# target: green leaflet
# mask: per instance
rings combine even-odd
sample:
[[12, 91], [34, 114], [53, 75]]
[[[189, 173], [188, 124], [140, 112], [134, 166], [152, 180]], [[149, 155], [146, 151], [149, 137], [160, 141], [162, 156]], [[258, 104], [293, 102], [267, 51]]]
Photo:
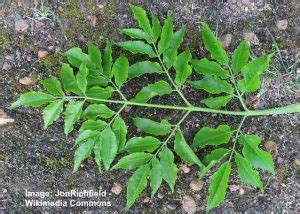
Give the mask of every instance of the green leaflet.
[[215, 129], [207, 127], [203, 127], [200, 131], [198, 131], [194, 138], [193, 142], [193, 146], [203, 148], [208, 145], [215, 145], [213, 146], [224, 144], [229, 142], [231, 135], [231, 130], [229, 126], [225, 125], [220, 125]]
[[37, 107], [47, 103], [54, 99], [54, 98], [52, 95], [41, 92], [38, 92], [32, 91], [20, 95], [20, 96], [18, 99], [18, 100], [11, 104], [10, 109], [12, 109], [16, 108], [20, 106], [26, 106]]
[[94, 157], [96, 164], [97, 164], [99, 173], [103, 172], [102, 171], [101, 160], [102, 160], [101, 155], [101, 147], [102, 141], [101, 136], [99, 136], [95, 138], [94, 153]]
[[84, 122], [83, 122], [79, 130], [79, 134], [80, 133], [86, 130], [94, 130], [101, 131], [106, 127], [107, 123], [103, 121], [99, 120], [88, 120]]
[[163, 73], [163, 69], [161, 67], [159, 63], [155, 62], [146, 61], [142, 61], [134, 64], [130, 66], [128, 72], [128, 76], [130, 79], [141, 76], [141, 75], [149, 73], [150, 74], [156, 73], [160, 74]]
[[73, 126], [80, 118], [82, 111], [82, 107], [84, 103], [85, 102], [77, 101], [75, 102], [71, 102], [67, 104], [65, 112], [64, 130], [65, 135], [68, 136], [68, 134], [72, 131], [74, 127]]
[[199, 173], [199, 179], [201, 179], [206, 175], [208, 171], [216, 165], [220, 160], [212, 160], [207, 166], [200, 168]]
[[[177, 178], [177, 174], [178, 170], [176, 164], [174, 164], [174, 156], [171, 150], [170, 150], [166, 147], [164, 147], [159, 154], [160, 163], [162, 168], [163, 169], [162, 174], [163, 179], [167, 182], [172, 192], [174, 192], [174, 186]], [[165, 170], [166, 169], [168, 170]]]
[[201, 100], [200, 102], [204, 104], [210, 108], [217, 109], [218, 109], [225, 106], [232, 100], [233, 96], [231, 95], [226, 95], [228, 96], [223, 96], [213, 97]]
[[83, 161], [88, 158], [91, 154], [91, 152], [94, 146], [94, 141], [88, 141], [82, 144], [76, 149], [75, 154], [74, 165], [73, 169], [73, 173], [77, 172], [82, 161]]
[[119, 116], [117, 116], [114, 121], [112, 125], [112, 129], [115, 134], [116, 138], [117, 138], [118, 146], [118, 150], [119, 152], [123, 150], [125, 146], [126, 141], [127, 129], [126, 125], [123, 119]]
[[149, 136], [145, 136], [147, 137], [134, 137], [128, 140], [128, 142], [127, 142], [124, 150], [125, 150], [130, 153], [147, 151], [148, 152], [152, 152], [158, 148], [161, 144], [160, 140], [159, 140], [156, 138]]
[[186, 49], [185, 51], [178, 55], [176, 60], [174, 64], [175, 72], [176, 70], [175, 82], [179, 85], [183, 85], [187, 79], [191, 74], [192, 73], [192, 69], [190, 65], [189, 66], [189, 61], [190, 61], [192, 57], [189, 49]]
[[175, 152], [180, 156], [180, 158], [187, 162], [187, 163], [196, 164], [200, 167], [204, 166], [203, 165], [192, 149], [190, 147], [185, 140], [181, 130], [178, 130], [176, 136], [175, 135], [174, 148]]
[[108, 78], [109, 79], [111, 79], [112, 75], [112, 69], [111, 71], [112, 63], [112, 50], [110, 42], [107, 39], [106, 44], [106, 46], [104, 51], [103, 62], [103, 72], [104, 76]]
[[110, 126], [107, 126], [102, 132], [100, 138], [101, 142], [101, 146], [100, 155], [104, 163], [105, 169], [108, 170], [109, 170], [111, 164], [115, 157], [116, 157], [118, 149], [118, 142], [116, 137]]
[[258, 148], [258, 147], [261, 142], [261, 140], [259, 136], [255, 135], [244, 135], [239, 138], [239, 142], [244, 145], [243, 148], [242, 152], [244, 156], [251, 164], [254, 168], [258, 168], [269, 171], [270, 172], [274, 174], [275, 173], [274, 168], [274, 164], [272, 158], [272, 157], [269, 153], [262, 150]]
[[170, 16], [169, 15], [167, 19], [166, 19], [162, 28], [160, 39], [160, 41], [158, 43], [158, 50], [159, 54], [165, 53], [164, 52], [169, 46], [173, 36], [173, 24], [172, 20]]
[[222, 158], [227, 155], [230, 151], [229, 149], [225, 148], [217, 148], [219, 149], [214, 149], [214, 150], [209, 153], [211, 154], [206, 155], [203, 160], [203, 163], [206, 165], [208, 165], [211, 161], [216, 160], [218, 160]]
[[158, 159], [155, 156], [152, 161], [152, 168], [150, 172], [150, 187], [152, 188], [151, 197], [152, 199], [159, 188], [162, 182], [162, 172], [163, 170]]
[[62, 100], [55, 100], [44, 108], [43, 113], [44, 129], [45, 129], [55, 121], [58, 119], [63, 110], [63, 105], [64, 101]]
[[84, 63], [80, 65], [79, 70], [76, 76], [77, 84], [78, 88], [80, 89], [83, 94], [85, 94], [85, 93], [87, 86], [87, 79], [88, 73], [89, 73], [85, 63]]
[[161, 122], [158, 122], [145, 118], [136, 117], [132, 119], [136, 127], [140, 130], [149, 134], [156, 136], [162, 135], [162, 136], [167, 134], [170, 132], [171, 128], [171, 124], [166, 120], [162, 120]]
[[124, 42], [119, 42], [115, 44], [130, 52], [134, 54], [145, 54], [152, 58], [156, 57], [156, 55], [151, 46], [142, 41], [128, 41]]
[[249, 43], [246, 41], [242, 41], [235, 50], [232, 57], [232, 62], [231, 67], [234, 74], [238, 74], [241, 70], [243, 66], [244, 66], [248, 63], [249, 55], [250, 57]]
[[95, 65], [96, 69], [99, 73], [102, 73], [103, 72], [102, 63], [102, 56], [101, 52], [97, 46], [89, 42], [88, 45], [88, 54], [92, 61]]
[[86, 63], [88, 69], [90, 70], [94, 70], [96, 69], [95, 65], [91, 59], [87, 54], [83, 53], [81, 49], [77, 47], [75, 47], [70, 49], [64, 53], [63, 52], [64, 57], [65, 55], [72, 66], [79, 68], [80, 66], [83, 62]]
[[260, 88], [260, 77], [259, 77], [269, 66], [271, 55], [267, 55], [267, 56], [259, 58], [256, 59], [250, 62], [242, 68], [242, 71], [243, 79], [238, 82], [238, 89], [242, 92], [254, 92]]
[[125, 34], [134, 39], [146, 40], [149, 43], [151, 43], [151, 37], [146, 33], [140, 29], [134, 28], [130, 28], [126, 29], [122, 29], [121, 32]]
[[173, 37], [168, 48], [163, 54], [163, 61], [166, 65], [168, 69], [169, 68], [173, 65], [176, 60], [177, 56], [177, 51], [180, 46], [181, 42], [182, 43], [185, 31], [185, 27], [183, 25], [180, 29], [173, 34]]
[[230, 76], [228, 71], [223, 69], [218, 63], [211, 61], [205, 58], [204, 58], [200, 60], [194, 60], [196, 59], [191, 60], [191, 64], [197, 73], [205, 75], [210, 75], [222, 78], [227, 78]]
[[106, 119], [112, 117], [114, 115], [114, 111], [110, 110], [106, 105], [102, 104], [90, 104], [85, 110], [83, 114], [84, 117], [90, 120], [95, 120], [98, 116]]
[[156, 15], [152, 12], [151, 11], [152, 25], [152, 29], [153, 39], [154, 41], [152, 42], [156, 42], [159, 37], [161, 33], [161, 25], [159, 20]]
[[149, 153], [141, 152], [137, 152], [128, 155], [120, 159], [118, 162], [112, 169], [133, 169], [139, 167], [147, 162], [151, 159], [153, 155]]
[[52, 76], [51, 77], [42, 81], [42, 84], [45, 89], [51, 94], [59, 96], [65, 96], [64, 91], [63, 93], [62, 87], [60, 82], [56, 77]]
[[99, 99], [106, 99], [110, 98], [114, 91], [114, 90], [111, 86], [105, 87], [107, 88], [103, 88], [96, 86], [93, 87], [88, 89], [87, 88], [86, 95], [87, 97]]
[[113, 66], [112, 70], [114, 77], [115, 82], [118, 87], [122, 86], [126, 81], [128, 76], [128, 72], [129, 64], [128, 59], [123, 55], [121, 55], [115, 62]]
[[256, 187], [259, 187], [263, 192], [263, 184], [261, 180], [260, 179], [258, 171], [254, 170], [248, 160], [241, 156], [240, 154], [236, 153], [235, 156], [235, 160], [237, 167], [239, 176], [244, 183], [252, 185]]
[[226, 195], [226, 190], [228, 186], [228, 184], [229, 177], [231, 170], [231, 166], [230, 162], [226, 162], [221, 165], [221, 166], [213, 175], [211, 179], [211, 183], [209, 187], [209, 195], [207, 203], [207, 211], [211, 210], [213, 208], [217, 207], [224, 199]]
[[95, 130], [86, 130], [82, 132], [81, 132], [76, 139], [76, 144], [79, 144], [91, 138], [93, 138], [97, 136], [99, 136], [99, 131]]
[[102, 76], [98, 76], [88, 75], [87, 78], [88, 88], [95, 86], [106, 86], [108, 85], [108, 81], [106, 77]]
[[221, 64], [225, 65], [229, 63], [228, 57], [225, 51], [222, 46], [222, 42], [217, 39], [207, 24], [203, 23], [202, 24], [202, 39], [206, 49], [211, 53], [211, 58], [216, 60], [217, 61]]
[[229, 94], [232, 94], [233, 90], [233, 88], [231, 84], [230, 84], [225, 80], [221, 80], [220, 78], [211, 76], [206, 76], [201, 80], [193, 81], [189, 81], [189, 83], [193, 88], [205, 90], [207, 92], [211, 94], [219, 94], [223, 92], [225, 92]]
[[62, 63], [62, 66], [60, 72], [61, 80], [63, 84], [65, 90], [68, 91], [72, 92], [76, 94], [80, 94], [81, 93], [80, 90], [77, 85], [77, 81], [74, 75], [73, 69], [71, 68], [69, 64]]
[[137, 21], [139, 25], [143, 30], [146, 33], [151, 37], [152, 37], [152, 30], [150, 26], [149, 20], [146, 13], [144, 9], [140, 7], [132, 5], [130, 5], [130, 8], [134, 15], [134, 17]]
[[145, 87], [140, 91], [138, 93], [132, 100], [132, 101], [141, 103], [145, 103], [150, 99], [156, 96], [160, 96], [173, 93], [172, 92], [172, 89], [170, 85], [166, 82], [162, 80], [161, 80], [157, 82], [149, 85]]
[[133, 204], [143, 190], [146, 188], [147, 184], [147, 176], [148, 176], [150, 171], [150, 167], [149, 164], [145, 164], [136, 170], [134, 174], [131, 177], [128, 182], [127, 189], [127, 199], [126, 208], [129, 209]]

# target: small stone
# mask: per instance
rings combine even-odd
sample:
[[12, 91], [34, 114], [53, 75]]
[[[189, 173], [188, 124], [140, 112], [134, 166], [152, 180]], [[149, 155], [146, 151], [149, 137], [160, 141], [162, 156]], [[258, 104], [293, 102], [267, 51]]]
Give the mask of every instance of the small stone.
[[175, 210], [177, 206], [175, 204], [171, 203], [167, 205], [167, 208], [171, 210]]
[[195, 213], [196, 211], [196, 205], [195, 201], [191, 196], [187, 195], [186, 195], [183, 197], [182, 206], [185, 211], [186, 212], [190, 214], [191, 213]]
[[238, 185], [233, 184], [229, 186], [230, 191], [233, 192], [234, 192], [240, 189], [240, 186]]
[[20, 79], [19, 78], [19, 83], [23, 84], [24, 85], [32, 85], [33, 83], [33, 81], [31, 77], [25, 77]]
[[88, 17], [87, 15], [87, 19], [90, 21], [90, 25], [93, 27], [96, 27], [97, 23], [97, 17], [93, 15], [89, 15]]
[[14, 119], [9, 117], [3, 110], [4, 109], [0, 109], [0, 126], [3, 126], [9, 123], [13, 123], [14, 121]]
[[190, 188], [194, 191], [200, 191], [202, 189], [203, 185], [203, 181], [202, 181], [197, 178], [193, 180], [192, 181], [190, 184]]
[[278, 20], [276, 25], [278, 26], [276, 27], [280, 30], [286, 30], [286, 29], [288, 25], [288, 21], [285, 19], [281, 20]]
[[6, 62], [4, 62], [2, 68], [4, 70], [8, 70], [12, 67]]
[[149, 197], [145, 197], [143, 200], [143, 203], [149, 203], [150, 202], [150, 198]]
[[115, 181], [111, 190], [111, 192], [117, 195], [119, 195], [121, 193], [122, 189], [122, 187], [120, 183], [116, 182]]
[[45, 26], [44, 22], [40, 21], [39, 21], [37, 22], [36, 22], [35, 26], [38, 30], [39, 29]]
[[278, 164], [282, 164], [283, 162], [283, 158], [279, 157], [277, 157], [277, 162]]
[[44, 50], [39, 50], [38, 53], [38, 58], [40, 59], [46, 57], [48, 54], [48, 52]]
[[104, 7], [104, 5], [102, 4], [98, 4], [96, 5], [99, 9], [103, 9]]
[[239, 191], [239, 195], [244, 195], [245, 191], [243, 188], [240, 188]]
[[259, 41], [255, 33], [251, 32], [248, 32], [244, 33], [244, 39], [250, 42], [250, 43], [257, 44], [259, 43]]
[[294, 161], [297, 166], [299, 166], [300, 164], [300, 159], [296, 158], [295, 161]]
[[19, 32], [24, 32], [29, 28], [29, 24], [27, 23], [28, 22], [22, 19], [18, 20], [15, 22], [15, 30]]
[[157, 196], [159, 199], [163, 199], [165, 197], [160, 193], [158, 193]]
[[53, 50], [54, 46], [48, 46], [48, 50]]
[[179, 170], [185, 174], [189, 173], [190, 172], [190, 168], [185, 164], [182, 163], [181, 165], [180, 163]]
[[264, 145], [269, 153], [271, 153], [272, 156], [275, 157], [278, 155], [277, 144], [273, 141], [266, 141]]
[[232, 39], [232, 34], [228, 33], [229, 34], [222, 35], [220, 38], [220, 39], [222, 43], [222, 45], [224, 49], [228, 49], [231, 43]]

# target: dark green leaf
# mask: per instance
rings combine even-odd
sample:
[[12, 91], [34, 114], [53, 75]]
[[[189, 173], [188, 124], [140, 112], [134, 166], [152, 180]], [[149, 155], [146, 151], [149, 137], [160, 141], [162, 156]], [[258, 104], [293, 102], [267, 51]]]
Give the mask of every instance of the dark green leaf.
[[77, 144], [81, 144], [80, 143], [92, 138], [97, 137], [95, 136], [99, 136], [99, 131], [93, 130], [86, 130], [82, 132], [81, 132], [76, 139], [75, 143], [76, 142]]
[[151, 46], [142, 41], [128, 41], [124, 42], [119, 42], [115, 44], [130, 52], [134, 54], [146, 54], [151, 58], [157, 57]]
[[158, 159], [155, 156], [152, 161], [152, 168], [150, 172], [150, 187], [152, 188], [151, 197], [152, 199], [160, 186], [162, 182], [162, 172], [163, 170]]
[[223, 69], [218, 63], [211, 61], [205, 58], [204, 58], [200, 60], [191, 60], [191, 63], [193, 67], [197, 73], [206, 75], [210, 75], [222, 78], [227, 78], [230, 76], [228, 71]]
[[108, 85], [108, 81], [106, 77], [102, 76], [98, 76], [88, 75], [87, 79], [88, 87], [89, 88], [95, 86], [106, 86]]
[[147, 41], [149, 43], [151, 43], [151, 37], [146, 33], [140, 29], [134, 28], [127, 28], [129, 29], [124, 29], [120, 30], [123, 31], [121, 32], [129, 36], [134, 39], [138, 39], [142, 40], [143, 39]]
[[158, 43], [158, 51], [160, 54], [164, 53], [164, 52], [169, 46], [173, 36], [173, 25], [172, 20], [170, 16], [169, 15], [167, 19], [166, 19], [162, 28], [160, 39], [160, 41]]
[[206, 165], [208, 165], [211, 161], [216, 160], [218, 160], [226, 156], [230, 151], [229, 149], [223, 148], [220, 148], [216, 149], [210, 152], [210, 154], [209, 154], [204, 157], [203, 162]]
[[69, 64], [62, 63], [62, 66], [60, 72], [61, 80], [63, 84], [65, 90], [68, 91], [72, 92], [76, 94], [80, 94], [81, 93], [77, 85], [77, 81], [74, 75], [73, 70], [70, 66]]
[[134, 17], [137, 21], [139, 25], [143, 30], [145, 32], [151, 37], [152, 37], [152, 30], [150, 26], [149, 20], [146, 13], [144, 9], [140, 7], [132, 5], [130, 5], [130, 9], [131, 9], [134, 15]]
[[121, 55], [115, 62], [113, 66], [112, 70], [114, 77], [116, 85], [119, 87], [125, 83], [127, 79], [128, 75], [128, 71], [129, 65], [128, 59], [123, 55]]
[[156, 138], [149, 136], [145, 136], [147, 137], [134, 137], [128, 140], [127, 144], [126, 142], [125, 150], [129, 152], [130, 153], [147, 151], [148, 152], [152, 152], [158, 148], [161, 144], [160, 140], [159, 140]]
[[62, 100], [58, 100], [54, 101], [45, 107], [43, 111], [44, 129], [45, 129], [55, 121], [58, 119], [63, 110], [63, 105], [64, 101]]
[[95, 45], [89, 42], [88, 45], [88, 54], [91, 59], [95, 65], [98, 72], [101, 73], [102, 73], [102, 55], [100, 49]]
[[207, 91], [208, 93], [215, 94], [219, 94], [223, 92], [230, 94], [233, 92], [233, 88], [231, 84], [230, 84], [225, 80], [221, 80], [220, 78], [211, 76], [206, 76], [201, 80], [193, 81], [189, 81], [189, 83], [193, 88], [200, 89]]
[[137, 126], [139, 130], [154, 135], [154, 136], [165, 135], [169, 133], [171, 129], [171, 124], [166, 120], [162, 120], [161, 122], [157, 122], [146, 118], [135, 117], [133, 119], [135, 126]]
[[111, 86], [105, 87], [107, 88], [103, 88], [95, 86], [91, 88], [86, 91], [86, 96], [91, 98], [102, 99], [106, 99], [110, 98], [114, 91], [114, 90]]
[[65, 116], [64, 131], [65, 135], [67, 135], [72, 131], [74, 127], [73, 126], [80, 118], [82, 111], [82, 107], [84, 103], [85, 102], [77, 101], [76, 102], [72, 102], [68, 103], [66, 107]]
[[45, 89], [50, 93], [54, 95], [61, 96], [65, 96], [65, 95], [62, 89], [60, 81], [56, 78], [57, 77], [52, 76], [51, 77], [42, 81], [42, 84]]
[[193, 146], [197, 146], [198, 147], [203, 148], [208, 145], [215, 145], [213, 146], [224, 144], [229, 142], [231, 135], [231, 130], [229, 126], [225, 125], [220, 125], [215, 129], [207, 127], [203, 127], [200, 131], [199, 130], [195, 136], [193, 143]]
[[77, 172], [82, 161], [83, 161], [88, 158], [91, 154], [91, 152], [94, 146], [94, 141], [88, 141], [82, 144], [76, 149], [75, 154], [74, 165], [73, 169], [73, 173]]
[[101, 146], [100, 155], [104, 163], [105, 168], [107, 171], [110, 167], [110, 166], [117, 154], [118, 148], [118, 144], [117, 139], [114, 133], [108, 125], [101, 134], [100, 138], [101, 142]]
[[18, 99], [18, 100], [11, 104], [10, 109], [12, 109], [16, 108], [20, 106], [24, 106], [37, 107], [47, 103], [54, 99], [54, 98], [52, 95], [41, 92], [38, 92], [33, 91], [22, 94]]
[[133, 169], [139, 167], [144, 164], [148, 162], [152, 157], [153, 155], [149, 153], [140, 152], [136, 152], [128, 155], [120, 159], [118, 162], [112, 169]]
[[145, 87], [140, 91], [138, 93], [132, 100], [132, 101], [141, 103], [145, 103], [150, 99], [156, 96], [160, 96], [173, 93], [172, 92], [172, 89], [168, 83], [162, 80], [161, 80], [157, 82], [149, 85]]
[[85, 94], [85, 93], [87, 86], [87, 79], [88, 73], [89, 73], [85, 63], [83, 63], [79, 68], [79, 70], [76, 76], [77, 84], [78, 88], [80, 89], [83, 94]]
[[95, 138], [94, 154], [95, 163], [96, 162], [97, 164], [99, 172], [100, 173], [102, 172], [101, 159], [102, 161], [101, 154], [101, 148], [102, 140], [100, 136], [99, 136]]
[[123, 119], [119, 116], [117, 116], [114, 121], [112, 125], [112, 129], [115, 134], [116, 137], [118, 142], [118, 150], [119, 152], [123, 150], [125, 146], [126, 141], [127, 129], [126, 125]]
[[156, 42], [159, 37], [161, 33], [161, 25], [159, 20], [156, 15], [152, 12], [151, 14], [152, 20], [152, 29], [153, 39], [154, 41], [152, 42]]
[[234, 74], [238, 74], [241, 70], [243, 66], [244, 66], [248, 63], [249, 55], [250, 57], [249, 43], [246, 41], [242, 41], [235, 50], [232, 57], [232, 62], [231, 66]]
[[88, 120], [84, 122], [81, 126], [79, 130], [80, 133], [86, 130], [94, 130], [101, 131], [106, 127], [107, 123], [103, 121], [99, 120]]
[[95, 120], [98, 116], [106, 119], [112, 117], [114, 115], [114, 111], [110, 110], [106, 105], [102, 104], [90, 104], [85, 110], [83, 114], [84, 117], [90, 120]]
[[184, 84], [187, 79], [191, 74], [192, 73], [192, 69], [190, 65], [189, 66], [189, 61], [190, 61], [192, 57], [189, 49], [186, 49], [185, 51], [178, 55], [178, 56], [174, 64], [175, 72], [176, 70], [175, 82], [179, 85], [180, 85]]
[[112, 69], [111, 71], [112, 63], [112, 50], [110, 42], [107, 39], [106, 44], [106, 45], [103, 58], [103, 72], [104, 76], [108, 78], [109, 79], [111, 79], [112, 75]]
[[156, 73], [160, 74], [164, 72], [163, 71], [159, 63], [155, 62], [146, 61], [142, 61], [134, 64], [130, 66], [128, 72], [128, 76], [130, 79], [141, 76], [142, 75], [147, 73], [151, 74]]
[[223, 107], [225, 106], [232, 100], [233, 96], [231, 95], [226, 95], [228, 96], [223, 96], [213, 97], [201, 100], [200, 102], [204, 104], [210, 108], [217, 109], [221, 108], [219, 107]]

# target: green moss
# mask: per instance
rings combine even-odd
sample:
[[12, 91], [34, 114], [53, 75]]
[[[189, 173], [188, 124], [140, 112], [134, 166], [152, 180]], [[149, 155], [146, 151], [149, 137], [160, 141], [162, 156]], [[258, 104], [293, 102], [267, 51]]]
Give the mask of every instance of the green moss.
[[43, 65], [52, 73], [53, 71], [53, 75], [58, 75], [60, 68], [60, 62], [64, 61], [63, 60], [63, 55], [62, 57], [59, 53], [55, 53], [51, 55], [49, 55], [41, 59], [40, 60]]
[[280, 181], [280, 182], [285, 183], [287, 179], [288, 178], [292, 176], [293, 171], [293, 167], [289, 165], [284, 165], [280, 166], [277, 170], [277, 175]]
[[12, 42], [10, 38], [11, 38], [10, 36], [10, 32], [8, 28], [3, 28], [1, 29], [0, 38], [0, 49], [5, 50], [12, 50]]

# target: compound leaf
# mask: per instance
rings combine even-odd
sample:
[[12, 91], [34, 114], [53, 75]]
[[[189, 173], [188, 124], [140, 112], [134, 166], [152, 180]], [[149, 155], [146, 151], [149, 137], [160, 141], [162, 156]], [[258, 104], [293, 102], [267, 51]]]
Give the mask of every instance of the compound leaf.
[[112, 125], [112, 129], [115, 134], [116, 138], [117, 138], [118, 146], [118, 150], [119, 152], [123, 150], [125, 146], [126, 141], [127, 129], [126, 125], [123, 119], [119, 116], [117, 116], [114, 121]]
[[235, 50], [232, 57], [232, 62], [231, 67], [234, 74], [238, 74], [241, 70], [243, 66], [244, 66], [248, 63], [249, 55], [250, 57], [249, 43], [246, 41], [242, 41]]
[[161, 135], [161, 136], [165, 135], [169, 133], [171, 129], [171, 125], [167, 120], [163, 120], [160, 122], [158, 122], [145, 118], [136, 117], [132, 119], [134, 123], [137, 128], [142, 131], [152, 135], [157, 136]]
[[215, 145], [213, 146], [224, 144], [229, 142], [231, 135], [231, 130], [229, 126], [225, 125], [220, 125], [215, 129], [207, 127], [203, 127], [200, 131], [198, 131], [194, 138], [193, 145], [193, 146], [203, 148], [208, 145]]
[[218, 63], [211, 61], [205, 58], [204, 58], [200, 60], [193, 59], [192, 61], [191, 59], [191, 64], [197, 73], [206, 75], [210, 75], [222, 78], [227, 78], [230, 76], [228, 71], [223, 69]]
[[225, 106], [232, 100], [233, 96], [231, 95], [226, 95], [228, 96], [223, 96], [213, 97], [201, 100], [200, 102], [204, 104], [210, 108], [217, 109], [218, 109]]
[[107, 123], [101, 120], [88, 120], [84, 122], [83, 122], [79, 130], [79, 134], [80, 133], [86, 130], [94, 130], [101, 131], [106, 127]]
[[74, 74], [73, 70], [69, 64], [63, 63], [62, 62], [62, 66], [60, 72], [61, 80], [63, 84], [65, 90], [68, 91], [72, 92], [76, 94], [80, 94], [81, 92], [77, 85], [77, 81], [74, 75]]
[[102, 104], [90, 104], [85, 110], [83, 114], [84, 117], [90, 120], [95, 120], [98, 116], [106, 119], [112, 117], [114, 115], [114, 111], [110, 110], [106, 105]]
[[88, 141], [82, 144], [76, 149], [75, 154], [74, 165], [73, 169], [73, 173], [77, 172], [82, 161], [83, 161], [88, 158], [91, 154], [91, 152], [94, 146], [94, 141]]
[[146, 33], [151, 37], [152, 37], [152, 30], [150, 25], [149, 20], [146, 13], [144, 9], [140, 7], [132, 5], [130, 5], [130, 9], [131, 9], [134, 15], [134, 17], [137, 21], [139, 25], [143, 30]]
[[128, 140], [128, 141], [125, 146], [125, 150], [130, 153], [147, 151], [148, 152], [152, 152], [158, 148], [161, 144], [160, 140], [157, 139], [157, 138], [149, 136], [145, 136], [147, 137], [134, 137]]
[[112, 71], [114, 76], [115, 82], [118, 87], [122, 86], [126, 81], [128, 76], [128, 72], [129, 64], [128, 59], [123, 55], [121, 55], [115, 62], [113, 66]]
[[173, 24], [172, 20], [170, 16], [166, 19], [162, 28], [160, 39], [160, 41], [158, 43], [158, 52], [161, 54], [168, 48], [172, 39], [173, 35]]
[[62, 87], [60, 82], [56, 77], [52, 76], [51, 77], [44, 80], [42, 82], [43, 87], [50, 93], [54, 95], [61, 96], [65, 96], [64, 91], [63, 93]]
[[51, 95], [46, 93], [40, 92], [32, 91], [20, 95], [20, 96], [18, 99], [18, 100], [11, 104], [10, 109], [12, 109], [16, 108], [20, 106], [24, 106], [37, 107], [47, 103], [54, 99], [55, 98]]
[[43, 113], [44, 129], [45, 129], [55, 121], [58, 119], [63, 110], [63, 100], [55, 100], [44, 108]]
[[141, 152], [137, 152], [128, 155], [120, 159], [118, 162], [112, 169], [133, 169], [139, 167], [147, 162], [151, 159], [153, 155], [149, 153]]
[[68, 136], [68, 134], [72, 131], [74, 127], [73, 126], [80, 118], [82, 111], [82, 107], [84, 103], [85, 102], [77, 101], [75, 102], [71, 102], [67, 104], [65, 113], [64, 130], [65, 135]]
[[200, 89], [204, 90], [211, 94], [219, 94], [223, 92], [230, 94], [233, 92], [233, 88], [231, 84], [230, 84], [225, 80], [223, 80], [217, 77], [209, 76], [205, 76], [203, 79], [195, 81], [188, 81], [189, 83], [193, 88]]
[[85, 63], [82, 63], [79, 68], [79, 70], [76, 76], [77, 84], [78, 88], [80, 89], [83, 94], [85, 94], [87, 86], [87, 79], [88, 73], [89, 73]]
[[103, 62], [102, 61], [103, 65], [103, 73], [106, 78], [111, 79], [112, 75], [112, 68], [111, 70], [112, 64], [112, 50], [110, 42], [107, 39], [106, 44], [106, 46], [104, 51]]
[[87, 97], [99, 99], [108, 99], [113, 94], [114, 90], [111, 86], [105, 87], [107, 88], [103, 88], [96, 86], [93, 87], [88, 89], [87, 88], [86, 95]]
[[160, 74], [163, 73], [163, 69], [161, 67], [159, 63], [155, 62], [146, 61], [142, 61], [134, 64], [130, 66], [128, 72], [128, 76], [130, 79], [141, 76], [142, 75], [147, 73], [151, 74], [156, 73]]
[[104, 166], [106, 170], [109, 170], [110, 166], [117, 154], [118, 148], [118, 144], [117, 139], [114, 133], [110, 127], [111, 126], [107, 126], [102, 132], [100, 138], [101, 142], [101, 146], [100, 155], [104, 163]]
[[130, 52], [134, 54], [146, 54], [151, 58], [157, 57], [151, 46], [142, 41], [128, 41], [124, 42], [119, 42], [115, 44]]
[[192, 69], [190, 65], [189, 66], [189, 61], [190, 61], [192, 57], [189, 49], [186, 49], [185, 51], [178, 55], [176, 60], [174, 64], [175, 72], [176, 70], [175, 82], [179, 85], [180, 85], [184, 84], [187, 79], [191, 74], [192, 73]]

